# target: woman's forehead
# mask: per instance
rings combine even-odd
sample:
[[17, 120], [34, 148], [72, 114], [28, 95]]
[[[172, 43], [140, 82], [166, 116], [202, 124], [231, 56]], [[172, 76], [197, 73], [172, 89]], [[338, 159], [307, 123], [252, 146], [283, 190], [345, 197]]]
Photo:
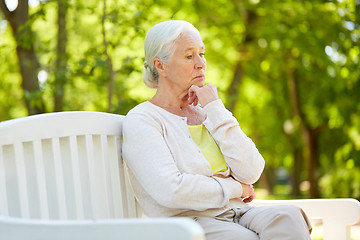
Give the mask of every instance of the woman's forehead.
[[177, 48], [181, 48], [183, 52], [184, 51], [187, 51], [197, 49], [205, 49], [204, 43], [203, 42], [199, 33], [193, 32], [185, 32], [179, 37], [178, 41], [176, 41]]

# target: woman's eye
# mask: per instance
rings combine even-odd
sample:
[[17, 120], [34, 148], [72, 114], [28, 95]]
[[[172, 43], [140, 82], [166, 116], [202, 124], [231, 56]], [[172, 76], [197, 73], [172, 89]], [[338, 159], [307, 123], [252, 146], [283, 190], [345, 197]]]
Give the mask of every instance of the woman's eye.
[[190, 59], [192, 58], [192, 55], [189, 55], [185, 58]]
[[202, 57], [206, 56], [205, 55], [205, 53], [200, 53], [199, 55]]

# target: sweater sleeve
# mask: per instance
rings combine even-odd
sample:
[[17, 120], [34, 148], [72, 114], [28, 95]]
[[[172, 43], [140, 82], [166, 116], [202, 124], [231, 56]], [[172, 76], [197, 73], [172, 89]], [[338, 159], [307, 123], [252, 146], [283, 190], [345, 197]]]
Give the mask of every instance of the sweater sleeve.
[[164, 138], [162, 129], [160, 123], [146, 116], [139, 114], [132, 114], [125, 117], [123, 125], [123, 139], [122, 156], [129, 169], [146, 192], [159, 204], [166, 207], [171, 208], [189, 209], [198, 211], [202, 211], [211, 208], [219, 208], [228, 203], [229, 199], [241, 197], [242, 191], [241, 184], [230, 178], [211, 177], [197, 174], [181, 173], [178, 168]]
[[237, 121], [230, 111], [227, 110], [220, 99], [219, 99], [209, 103], [203, 108], [207, 115], [207, 118], [204, 123], [206, 127], [212, 135], [219, 146], [226, 162], [230, 169], [232, 176], [239, 181], [246, 184], [253, 184], [259, 179], [264, 168], [265, 163], [263, 158], [259, 152], [251, 139], [247, 137], [241, 129]]

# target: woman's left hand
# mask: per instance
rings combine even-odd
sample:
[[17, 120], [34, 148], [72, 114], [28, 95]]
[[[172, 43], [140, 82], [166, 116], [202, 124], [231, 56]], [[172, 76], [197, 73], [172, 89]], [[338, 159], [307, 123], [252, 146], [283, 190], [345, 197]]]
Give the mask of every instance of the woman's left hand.
[[195, 106], [200, 102], [202, 106], [203, 107], [207, 105], [209, 103], [215, 100], [219, 99], [217, 91], [217, 89], [214, 85], [208, 84], [201, 87], [194, 85], [191, 86], [188, 91], [188, 103], [189, 105], [193, 104]]
[[255, 194], [253, 185], [249, 184], [245, 184], [241, 183], [243, 190], [242, 196], [241, 197], [243, 201], [243, 202], [248, 203], [255, 199]]

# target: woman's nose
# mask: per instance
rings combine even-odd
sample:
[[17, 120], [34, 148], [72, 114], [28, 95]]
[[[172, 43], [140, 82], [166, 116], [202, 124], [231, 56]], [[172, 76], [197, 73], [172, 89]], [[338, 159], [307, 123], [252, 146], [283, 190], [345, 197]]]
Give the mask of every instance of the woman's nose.
[[204, 57], [198, 56], [197, 55], [197, 60], [195, 64], [195, 68], [198, 69], [204, 69], [206, 66], [206, 61]]

